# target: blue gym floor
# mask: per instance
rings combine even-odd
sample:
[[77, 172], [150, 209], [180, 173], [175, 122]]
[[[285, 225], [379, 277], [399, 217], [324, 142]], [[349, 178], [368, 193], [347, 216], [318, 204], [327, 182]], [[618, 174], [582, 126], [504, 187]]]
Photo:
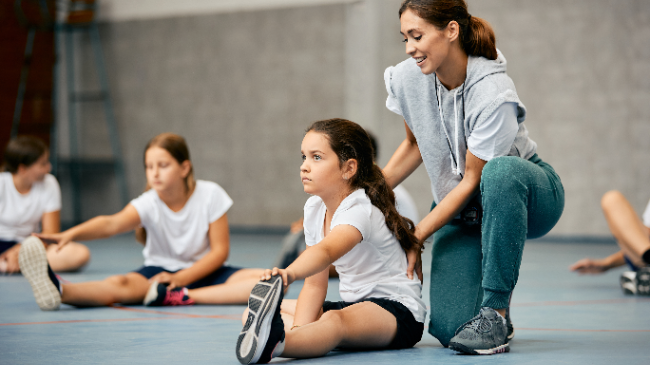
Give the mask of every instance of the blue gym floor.
[[[565, 243], [530, 241], [526, 247], [519, 281], [512, 300], [512, 317], [516, 334], [509, 353], [482, 357], [459, 355], [443, 347], [427, 333], [414, 349], [394, 351], [350, 352], [335, 351], [322, 358], [303, 360], [273, 360], [301, 364], [397, 364], [433, 364], [541, 364], [558, 363], [601, 364], [647, 364], [649, 360], [647, 347], [650, 342], [650, 298], [627, 296], [622, 293], [618, 284], [619, 269], [600, 276], [579, 276], [566, 270], [569, 265], [584, 256], [603, 257], [616, 251], [616, 245], [599, 243]], [[118, 363], [156, 364], [173, 363], [238, 364], [234, 351], [236, 339], [241, 327], [240, 317], [245, 306], [212, 306], [166, 307], [153, 310], [142, 306], [121, 306], [80, 309], [64, 305], [56, 312], [43, 312], [37, 307], [27, 281], [20, 275], [0, 276], [0, 364], [73, 364]], [[65, 280], [76, 282], [102, 279], [109, 275], [124, 273], [137, 268], [142, 264], [141, 247], [130, 234], [109, 239], [87, 242], [93, 254], [91, 263], [82, 272], [62, 275]], [[281, 235], [232, 235], [231, 264], [249, 267], [268, 267], [272, 264], [281, 245]], [[337, 280], [330, 280], [329, 300], [339, 300]], [[296, 282], [289, 290], [287, 298], [297, 298], [302, 283]], [[428, 304], [428, 274], [426, 270], [424, 299]], [[425, 254], [425, 270], [428, 266], [429, 255]]]

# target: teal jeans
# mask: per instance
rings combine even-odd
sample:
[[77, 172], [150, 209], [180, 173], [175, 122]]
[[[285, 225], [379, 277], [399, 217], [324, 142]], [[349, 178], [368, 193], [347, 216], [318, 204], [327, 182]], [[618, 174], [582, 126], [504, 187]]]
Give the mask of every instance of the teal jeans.
[[429, 332], [446, 347], [459, 326], [476, 315], [482, 306], [499, 309], [508, 307], [510, 296], [517, 282], [525, 240], [543, 236], [553, 228], [561, 216], [564, 206], [564, 190], [559, 177], [551, 166], [535, 155], [528, 160], [513, 156], [497, 157], [486, 164], [482, 172], [480, 188], [483, 211], [482, 225], [470, 226], [455, 220], [444, 226], [434, 234], [430, 288], [430, 317]]

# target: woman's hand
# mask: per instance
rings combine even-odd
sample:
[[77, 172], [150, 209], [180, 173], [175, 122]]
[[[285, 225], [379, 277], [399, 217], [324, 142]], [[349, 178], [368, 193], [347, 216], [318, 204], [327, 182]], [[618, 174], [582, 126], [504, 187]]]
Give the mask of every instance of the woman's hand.
[[280, 275], [283, 281], [284, 287], [288, 287], [292, 283], [295, 281], [295, 275], [292, 270], [288, 268], [286, 269], [278, 269], [276, 266], [272, 270], [267, 268], [262, 275], [260, 280], [269, 280], [273, 276]]
[[73, 240], [64, 233], [51, 233], [47, 234], [43, 233], [32, 233], [32, 235], [37, 237], [46, 244], [53, 244], [57, 245], [57, 252], [61, 250], [63, 246], [64, 246]]
[[163, 271], [155, 275], [149, 279], [149, 282], [153, 282], [156, 281], [160, 283], [167, 284], [167, 289], [171, 290], [177, 287], [182, 287], [186, 285], [179, 281], [176, 275], [178, 273], [171, 273]]

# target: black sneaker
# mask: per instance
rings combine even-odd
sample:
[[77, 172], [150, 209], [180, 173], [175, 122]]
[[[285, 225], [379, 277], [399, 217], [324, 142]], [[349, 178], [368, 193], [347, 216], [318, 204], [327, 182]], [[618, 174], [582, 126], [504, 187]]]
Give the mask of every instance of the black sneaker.
[[249, 314], [246, 322], [238, 338], [236, 349], [236, 355], [241, 364], [262, 363], [268, 363], [272, 358], [281, 354], [284, 347], [285, 332], [284, 325], [280, 313], [280, 307], [283, 297], [283, 282], [281, 276], [274, 276], [266, 281], [261, 281], [253, 288], [248, 301]]
[[635, 282], [636, 290], [636, 294], [646, 296], [650, 295], [650, 267], [644, 267], [639, 269], [636, 273], [636, 278]]
[[504, 318], [492, 308], [483, 307], [477, 316], [460, 326], [455, 335], [450, 341], [449, 346], [453, 350], [468, 354], [479, 355], [490, 355], [505, 352], [509, 352], [509, 345], [506, 338], [507, 335], [506, 322]]
[[621, 288], [624, 294], [629, 295], [633, 295], [637, 293], [636, 278], [637, 272], [633, 271], [626, 271], [621, 274], [619, 281]]
[[41, 310], [56, 310], [60, 308], [61, 300], [60, 283], [49, 267], [45, 248], [41, 240], [34, 236], [30, 236], [21, 243], [19, 254], [19, 264], [21, 272], [31, 285], [36, 302]]

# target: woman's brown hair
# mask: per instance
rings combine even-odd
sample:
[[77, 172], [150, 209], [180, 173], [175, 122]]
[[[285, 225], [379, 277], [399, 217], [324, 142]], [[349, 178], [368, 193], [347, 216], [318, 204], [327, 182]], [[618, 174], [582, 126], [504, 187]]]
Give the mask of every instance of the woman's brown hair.
[[338, 156], [340, 165], [352, 158], [357, 161], [357, 173], [349, 179], [351, 187], [355, 189], [363, 188], [371, 203], [383, 213], [387, 226], [400, 243], [401, 247], [406, 251], [419, 247], [420, 244], [414, 234], [415, 225], [410, 219], [400, 216], [395, 207], [395, 195], [387, 184], [380, 168], [374, 163], [373, 154], [373, 147], [369, 135], [362, 127], [355, 123], [344, 119], [339, 118], [314, 122], [305, 132], [311, 131], [323, 134], [327, 138], [332, 149]]
[[466, 2], [463, 0], [404, 0], [399, 10], [400, 19], [405, 10], [411, 10], [421, 18], [440, 29], [445, 28], [451, 21], [455, 21], [459, 24], [460, 32], [459, 38], [461, 46], [467, 55], [474, 56], [481, 56], [494, 61], [498, 56], [496, 46], [495, 34], [491, 26], [486, 20], [472, 16], [469, 14]]
[[[186, 161], [191, 161], [190, 156], [189, 149], [185, 140], [183, 137], [172, 133], [162, 133], [151, 139], [147, 144], [144, 150], [144, 155], [143, 159], [145, 159], [147, 150], [153, 147], [158, 147], [165, 150], [180, 164]], [[192, 165], [188, 174], [185, 178], [185, 186], [187, 194], [191, 194], [193, 191], [196, 184]], [[135, 232], [137, 241], [143, 244], [146, 242], [146, 230], [142, 227], [138, 227]], [[148, 182], [144, 191], [148, 190], [151, 188]]]

